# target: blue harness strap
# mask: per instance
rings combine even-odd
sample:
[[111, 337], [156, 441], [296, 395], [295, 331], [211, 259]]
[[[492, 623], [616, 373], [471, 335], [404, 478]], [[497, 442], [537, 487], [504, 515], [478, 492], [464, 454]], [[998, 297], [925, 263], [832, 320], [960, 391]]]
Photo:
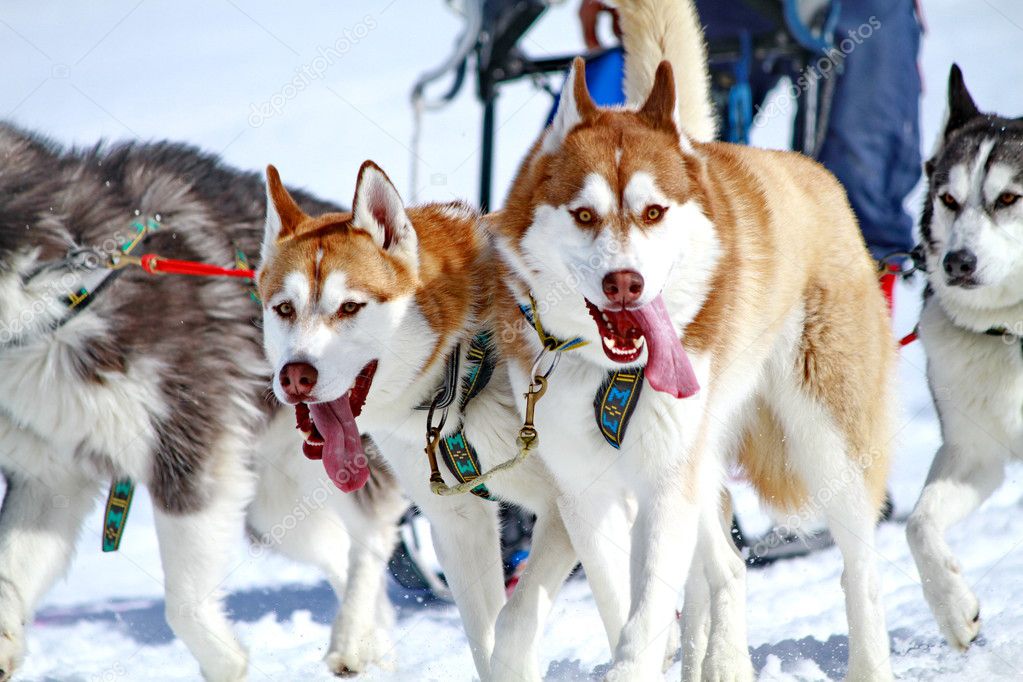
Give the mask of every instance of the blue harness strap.
[[594, 400], [595, 417], [598, 429], [607, 442], [614, 448], [619, 449], [628, 425], [636, 406], [644, 384], [644, 375], [643, 368], [612, 371], [596, 393]]

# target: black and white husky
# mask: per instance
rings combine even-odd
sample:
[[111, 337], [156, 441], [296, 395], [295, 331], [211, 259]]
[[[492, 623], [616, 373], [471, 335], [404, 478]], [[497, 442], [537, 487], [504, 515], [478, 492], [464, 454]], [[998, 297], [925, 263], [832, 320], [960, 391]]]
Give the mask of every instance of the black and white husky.
[[[25, 630], [40, 599], [69, 565], [81, 523], [112, 479], [128, 477], [147, 486], [153, 499], [165, 578], [167, 621], [197, 659], [207, 680], [243, 679], [248, 659], [222, 610], [218, 589], [224, 577], [231, 539], [247, 525], [251, 536], [291, 557], [319, 566], [346, 603], [333, 629], [326, 662], [335, 673], [359, 671], [389, 650], [385, 631], [393, 616], [380, 573], [359, 569], [390, 555], [396, 519], [406, 505], [390, 481], [380, 477], [359, 496], [340, 495], [318, 464], [304, 460], [294, 418], [269, 394], [269, 370], [261, 351], [260, 312], [243, 281], [148, 275], [127, 269], [116, 276], [95, 264], [138, 235], [141, 224], [155, 227], [141, 249], [172, 258], [232, 264], [238, 253], [257, 255], [266, 213], [261, 178], [232, 170], [192, 148], [174, 144], [131, 144], [70, 151], [0, 122], [0, 464], [7, 486], [0, 519], [0, 680], [8, 679], [24, 656]], [[311, 212], [335, 209], [299, 192], [296, 196]], [[82, 306], [81, 289], [94, 292]]]
[[980, 630], [979, 603], [943, 536], [947, 528], [973, 512], [1003, 481], [1005, 463], [1023, 456], [1023, 199], [1023, 118], [1011, 119], [979, 111], [965, 85], [959, 67], [952, 66], [949, 83], [949, 116], [934, 157], [927, 162], [928, 193], [920, 227], [928, 279], [919, 331], [928, 359], [928, 380], [940, 419], [943, 442], [937, 453], [924, 489], [908, 523], [908, 538], [920, 575], [925, 595], [943, 635], [955, 648], [966, 650]]

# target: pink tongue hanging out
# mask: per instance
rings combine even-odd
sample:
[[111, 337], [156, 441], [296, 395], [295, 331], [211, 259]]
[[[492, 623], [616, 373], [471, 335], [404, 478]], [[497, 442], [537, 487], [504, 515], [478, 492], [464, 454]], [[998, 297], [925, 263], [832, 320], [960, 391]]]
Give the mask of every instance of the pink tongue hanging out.
[[681, 398], [686, 398], [698, 393], [699, 385], [687, 355], [681, 344], [662, 297], [658, 295], [654, 300], [641, 308], [630, 311], [643, 332], [648, 352], [648, 358], [645, 370], [645, 378], [654, 389]]
[[348, 392], [340, 398], [328, 403], [319, 403], [310, 405], [310, 412], [317, 429], [323, 438], [322, 461], [328, 476], [341, 491], [348, 493], [363, 488], [369, 477], [368, 463], [363, 450], [362, 441], [352, 410]]

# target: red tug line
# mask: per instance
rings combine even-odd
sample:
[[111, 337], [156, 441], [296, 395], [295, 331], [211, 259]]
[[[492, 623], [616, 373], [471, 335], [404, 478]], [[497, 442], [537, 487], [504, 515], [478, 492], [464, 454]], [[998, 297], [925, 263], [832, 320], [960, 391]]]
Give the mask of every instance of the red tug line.
[[247, 279], [253, 279], [256, 271], [249, 269], [227, 268], [199, 262], [164, 258], [152, 253], [140, 256], [137, 264], [145, 271], [150, 274], [176, 274], [194, 276], [215, 277], [220, 276]]

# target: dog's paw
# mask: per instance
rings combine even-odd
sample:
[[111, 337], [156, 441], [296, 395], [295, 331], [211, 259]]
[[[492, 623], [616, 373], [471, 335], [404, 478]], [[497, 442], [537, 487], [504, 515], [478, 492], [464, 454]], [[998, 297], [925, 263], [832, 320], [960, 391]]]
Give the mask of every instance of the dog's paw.
[[635, 662], [628, 662], [620, 661], [613, 664], [604, 677], [605, 682], [633, 682], [658, 679], [662, 676], [659, 666], [653, 669], [648, 669], [644, 668]]
[[247, 679], [248, 657], [243, 649], [237, 646], [234, 650], [222, 652], [213, 664], [208, 664], [201, 666], [204, 680], [208, 682], [243, 682]]
[[7, 682], [12, 676], [14, 672], [20, 665], [23, 659], [24, 651], [24, 641], [20, 629], [16, 632], [6, 630], [0, 633], [0, 682]]
[[865, 663], [859, 664], [854, 661], [850, 661], [849, 669], [845, 678], [845, 682], [894, 682], [894, 677], [888, 660], [878, 664]]
[[345, 677], [353, 676], [363, 672], [372, 664], [387, 670], [394, 669], [393, 645], [386, 633], [373, 627], [369, 632], [359, 635], [347, 635], [343, 634], [327, 654], [324, 659], [330, 671], [336, 676]]
[[718, 650], [709, 652], [703, 662], [701, 679], [705, 682], [752, 682], [755, 678], [754, 670], [748, 652]]
[[979, 600], [957, 572], [950, 571], [941, 578], [924, 581], [925, 592], [934, 614], [941, 632], [951, 646], [962, 652], [966, 651], [978, 636], [981, 626]]
[[936, 616], [940, 630], [950, 645], [962, 652], [967, 651], [973, 642], [977, 639], [982, 623], [980, 616], [980, 603], [970, 589], [964, 587], [963, 592], [945, 606]]

